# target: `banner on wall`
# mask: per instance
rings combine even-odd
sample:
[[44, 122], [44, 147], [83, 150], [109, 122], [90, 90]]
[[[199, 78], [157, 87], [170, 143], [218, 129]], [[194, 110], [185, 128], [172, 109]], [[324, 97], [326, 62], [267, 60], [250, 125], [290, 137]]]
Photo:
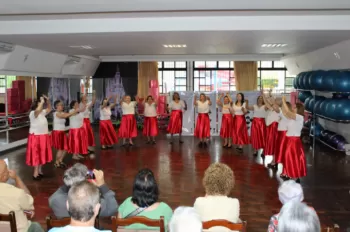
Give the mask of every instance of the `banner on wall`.
[[[113, 97], [117, 95], [119, 96], [119, 98], [123, 97], [125, 94], [125, 92], [121, 77], [119, 72], [117, 72], [114, 78], [111, 78], [105, 79], [105, 90], [106, 96], [104, 97]], [[112, 113], [115, 117], [120, 118], [122, 115], [122, 110], [120, 105], [118, 103], [114, 110]]]
[[59, 100], [62, 101], [67, 107], [69, 104], [69, 91], [68, 93], [69, 87], [69, 79], [67, 78], [52, 78], [51, 83], [51, 87], [49, 90], [49, 99], [52, 99], [53, 102], [57, 101], [55, 100]]

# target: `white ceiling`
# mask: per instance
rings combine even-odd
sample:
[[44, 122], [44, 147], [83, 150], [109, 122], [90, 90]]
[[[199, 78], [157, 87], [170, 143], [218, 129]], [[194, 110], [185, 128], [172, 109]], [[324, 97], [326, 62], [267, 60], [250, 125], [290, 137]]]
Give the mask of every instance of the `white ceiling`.
[[[227, 54], [296, 54], [305, 53], [350, 39], [350, 31], [219, 31], [213, 32], [138, 32], [79, 34], [35, 35], [0, 35], [0, 41], [6, 42], [58, 53], [74, 55], [105, 56], [140, 55], [169, 55], [173, 54], [186, 55]], [[285, 43], [289, 45], [283, 48], [269, 49], [260, 48], [263, 43]], [[162, 44], [186, 44], [188, 48], [172, 49], [164, 48]], [[68, 47], [75, 45], [90, 45], [95, 48], [91, 50], [84, 50]]]
[[0, 14], [6, 15], [13, 14], [39, 14], [62, 13], [107, 12], [129, 12], [152, 11], [172, 11], [195, 10], [292, 10], [311, 10], [350, 9], [350, 0], [243, 0], [175, 0], [97, 0], [62, 0], [58, 1], [44, 0], [1, 0], [0, 9]]

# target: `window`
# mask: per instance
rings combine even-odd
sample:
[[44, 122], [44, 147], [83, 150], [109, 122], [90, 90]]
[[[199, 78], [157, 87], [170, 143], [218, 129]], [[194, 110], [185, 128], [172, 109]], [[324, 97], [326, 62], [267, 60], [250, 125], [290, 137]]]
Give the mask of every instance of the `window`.
[[293, 81], [295, 77], [295, 76], [289, 74], [283, 62], [281, 61], [262, 61], [258, 62], [258, 91], [262, 88], [267, 89], [271, 89], [276, 93], [281, 93], [285, 92], [288, 93], [292, 91], [293, 85]]
[[4, 89], [8, 88], [12, 88], [12, 81], [16, 80], [16, 76], [8, 76], [0, 75], [0, 93], [4, 93], [7, 91]]
[[195, 61], [193, 65], [194, 69], [193, 81], [194, 91], [206, 92], [215, 91], [231, 91], [236, 89], [234, 72], [233, 69], [233, 61]]
[[[91, 94], [93, 91], [93, 81], [91, 77], [89, 80], [88, 94]], [[80, 84], [81, 88], [81, 92], [84, 93], [85, 93], [86, 88], [85, 86], [85, 82], [84, 78], [82, 78]]]
[[170, 91], [186, 91], [187, 87], [187, 62], [185, 61], [164, 61], [162, 62], [158, 62], [158, 72], [159, 92], [162, 93], [166, 93]]

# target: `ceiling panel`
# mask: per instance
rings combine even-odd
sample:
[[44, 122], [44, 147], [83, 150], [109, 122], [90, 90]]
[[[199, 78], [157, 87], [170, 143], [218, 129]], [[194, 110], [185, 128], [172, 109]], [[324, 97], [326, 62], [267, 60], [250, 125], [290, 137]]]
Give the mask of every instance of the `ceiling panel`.
[[[53, 52], [74, 55], [104, 56], [125, 55], [167, 55], [176, 54], [193, 55], [216, 54], [298, 54], [308, 52], [346, 40], [350, 40], [350, 31], [221, 31], [219, 32], [146, 32], [124, 33], [74, 34], [44, 35], [0, 35], [0, 41], [12, 43]], [[289, 45], [282, 48], [269, 49], [260, 47], [265, 43], [284, 43]], [[187, 48], [164, 48], [162, 44], [186, 44]], [[72, 48], [69, 46], [78, 46], [81, 45], [89, 45], [95, 49], [84, 49]]]

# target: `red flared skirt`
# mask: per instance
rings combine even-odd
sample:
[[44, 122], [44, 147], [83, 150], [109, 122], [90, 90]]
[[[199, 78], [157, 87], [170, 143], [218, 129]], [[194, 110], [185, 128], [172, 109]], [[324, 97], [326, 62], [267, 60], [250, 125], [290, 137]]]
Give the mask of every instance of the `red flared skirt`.
[[130, 138], [137, 137], [137, 128], [135, 116], [132, 114], [128, 114], [130, 115], [123, 115], [121, 121], [119, 132], [119, 137], [124, 138]]
[[145, 116], [144, 121], [143, 135], [148, 136], [157, 136], [158, 134], [158, 124], [157, 117], [146, 117]]
[[48, 134], [40, 135], [29, 134], [28, 138], [26, 156], [26, 164], [30, 166], [44, 165], [45, 164], [52, 161], [52, 152], [50, 136]]
[[275, 155], [276, 145], [277, 147], [278, 129], [278, 122], [273, 122], [273, 123], [266, 127], [266, 137], [264, 150], [264, 154], [267, 155]]
[[230, 138], [232, 137], [233, 121], [233, 116], [230, 114], [222, 114], [222, 120], [220, 132], [220, 136], [223, 138]]
[[100, 120], [99, 130], [100, 140], [101, 145], [113, 145], [118, 143], [117, 133], [116, 132], [111, 121], [112, 120]]
[[167, 129], [168, 133], [173, 134], [178, 134], [182, 133], [182, 128], [183, 114], [182, 110], [173, 110], [171, 113], [169, 123]]
[[252, 147], [256, 150], [264, 148], [265, 146], [266, 127], [265, 120], [264, 118], [258, 118], [254, 117], [253, 120], [251, 128], [251, 141]]
[[306, 176], [307, 171], [306, 170], [306, 161], [304, 151], [300, 137], [288, 137], [287, 135], [286, 140], [286, 149], [284, 153], [283, 164], [283, 170], [282, 174], [286, 175], [291, 178], [298, 178]]
[[75, 128], [69, 129], [68, 144], [68, 148], [69, 146], [68, 152], [72, 154], [84, 154], [84, 155], [88, 154], [88, 145], [86, 137], [85, 129], [82, 127], [80, 128]]
[[209, 114], [205, 113], [199, 113], [197, 117], [196, 128], [195, 126], [194, 136], [200, 138], [209, 138], [210, 136], [210, 123]]
[[83, 127], [85, 131], [87, 140], [88, 146], [95, 146], [95, 141], [93, 131], [91, 125], [90, 119], [88, 118], [84, 118], [83, 123]]
[[235, 115], [233, 119], [233, 129], [232, 138], [233, 144], [240, 145], [244, 145], [249, 143], [248, 136], [248, 131], [247, 129], [245, 115]]
[[286, 150], [286, 143], [287, 139], [286, 135], [287, 131], [278, 131], [278, 136], [276, 149], [275, 154], [275, 162], [279, 163], [283, 163], [283, 160], [284, 154]]
[[52, 147], [56, 149], [57, 150], [64, 150], [68, 151], [68, 138], [65, 131], [63, 131], [53, 130], [51, 133], [51, 141]]

